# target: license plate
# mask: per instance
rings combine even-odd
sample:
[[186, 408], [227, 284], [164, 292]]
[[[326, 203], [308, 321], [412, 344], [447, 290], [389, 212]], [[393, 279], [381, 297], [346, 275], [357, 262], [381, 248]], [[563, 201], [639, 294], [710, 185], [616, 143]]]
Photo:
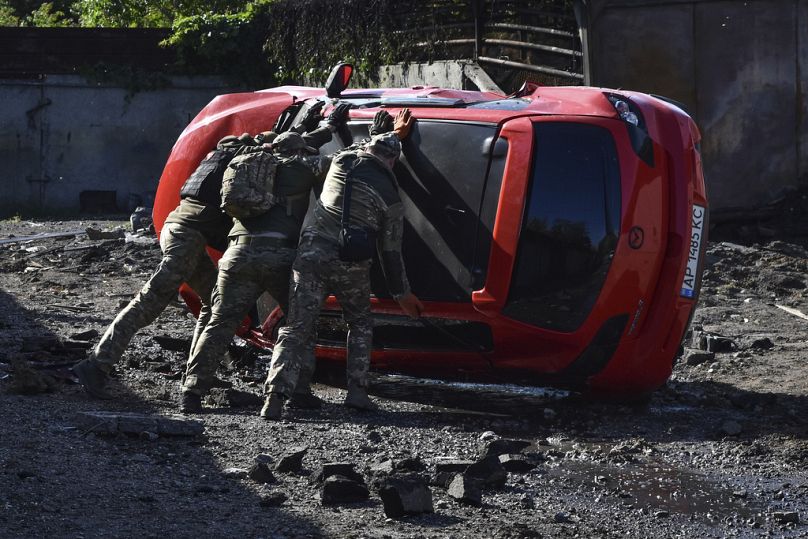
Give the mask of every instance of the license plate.
[[706, 210], [703, 206], [693, 205], [691, 215], [691, 236], [688, 251], [688, 258], [680, 294], [682, 297], [691, 298], [695, 297], [697, 281], [697, 274], [701, 257], [701, 246], [703, 238]]

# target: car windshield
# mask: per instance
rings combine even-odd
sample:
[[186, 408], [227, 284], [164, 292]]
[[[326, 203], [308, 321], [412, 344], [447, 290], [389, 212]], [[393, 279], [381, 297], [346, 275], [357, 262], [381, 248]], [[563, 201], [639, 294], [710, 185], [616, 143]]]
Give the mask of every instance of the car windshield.
[[596, 301], [606, 277], [617, 244], [620, 214], [620, 174], [615, 143], [611, 133], [605, 128], [586, 124], [551, 122], [536, 122], [534, 126], [535, 148], [532, 173], [527, 194], [518, 250], [508, 300], [503, 312], [509, 317], [540, 327], [564, 332], [574, 331], [584, 322]]

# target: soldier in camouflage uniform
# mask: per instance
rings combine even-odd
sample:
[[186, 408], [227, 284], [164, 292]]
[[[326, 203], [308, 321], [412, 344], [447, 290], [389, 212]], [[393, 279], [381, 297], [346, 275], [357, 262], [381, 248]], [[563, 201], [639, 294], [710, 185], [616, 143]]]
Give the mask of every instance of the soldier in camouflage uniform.
[[[266, 290], [276, 300], [284, 312], [288, 311], [289, 281], [301, 227], [308, 209], [310, 192], [322, 183], [328, 161], [318, 155], [318, 150], [308, 144], [320, 146], [330, 141], [332, 132], [346, 122], [350, 105], [344, 104], [338, 106], [328, 118], [328, 129], [324, 128], [304, 137], [292, 131], [279, 135], [272, 145], [274, 153], [280, 158], [275, 177], [275, 192], [284, 202], [255, 217], [237, 219], [229, 235], [230, 243], [219, 263], [219, 272], [212, 299], [212, 313], [188, 359], [180, 406], [183, 412], [192, 413], [201, 411], [201, 398], [211, 387], [219, 361], [244, 316], [260, 295]], [[317, 407], [320, 402], [310, 391], [308, 381], [313, 373], [313, 368], [304, 374], [303, 392], [294, 396], [296, 404], [303, 407]]]
[[372, 322], [370, 316], [370, 260], [347, 262], [340, 259], [338, 239], [342, 225], [343, 197], [348, 177], [352, 185], [349, 221], [351, 225], [376, 232], [378, 251], [389, 289], [404, 311], [412, 317], [419, 317], [424, 306], [410, 290], [401, 254], [401, 244], [403, 229], [403, 207], [392, 168], [401, 151], [400, 139], [406, 137], [412, 122], [406, 108], [396, 119], [396, 133], [376, 134], [364, 148], [342, 153], [334, 159], [326, 178], [321, 196], [314, 209], [314, 222], [303, 231], [293, 269], [293, 277], [290, 289], [290, 305], [285, 326], [280, 330], [265, 388], [268, 394], [260, 416], [273, 420], [280, 419], [284, 401], [299, 384], [300, 370], [311, 370], [303, 364], [312, 360], [315, 325], [322, 303], [330, 292], [338, 299], [349, 328], [347, 347], [347, 387], [346, 406], [366, 410], [374, 409], [375, 405], [367, 395], [368, 373], [372, 340]]
[[[192, 343], [192, 348], [210, 316], [210, 295], [216, 279], [216, 270], [206, 251], [206, 245], [221, 250], [225, 248], [227, 231], [232, 225], [232, 219], [219, 209], [220, 200], [221, 176], [214, 178], [207, 157], [181, 188], [181, 203], [167, 217], [160, 236], [160, 242], [163, 258], [156, 271], [140, 291], [110, 324], [89, 358], [78, 363], [73, 370], [89, 394], [99, 398], [112, 398], [106, 390], [109, 372], [120, 359], [124, 351], [137, 331], [153, 322], [172, 300], [183, 282], [188, 283], [198, 294], [202, 304]], [[256, 143], [247, 133], [240, 137], [228, 136], [221, 140], [209, 158], [216, 152], [223, 152], [223, 156], [232, 156], [246, 146], [252, 146]]]

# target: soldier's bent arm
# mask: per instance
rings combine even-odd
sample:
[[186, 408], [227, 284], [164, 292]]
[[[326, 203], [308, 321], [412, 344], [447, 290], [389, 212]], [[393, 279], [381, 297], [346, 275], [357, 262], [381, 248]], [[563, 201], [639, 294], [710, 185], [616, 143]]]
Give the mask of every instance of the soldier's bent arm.
[[319, 148], [332, 140], [332, 132], [327, 126], [323, 126], [302, 135], [306, 144], [315, 148]]
[[400, 201], [387, 207], [382, 220], [377, 241], [377, 246], [382, 267], [389, 291], [396, 300], [410, 293], [410, 288], [406, 273], [401, 250], [404, 224], [403, 219], [404, 207]]

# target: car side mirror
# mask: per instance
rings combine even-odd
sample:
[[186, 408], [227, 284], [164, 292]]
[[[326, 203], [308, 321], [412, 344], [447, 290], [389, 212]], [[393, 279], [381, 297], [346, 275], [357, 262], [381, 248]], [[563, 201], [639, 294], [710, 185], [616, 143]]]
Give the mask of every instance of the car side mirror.
[[341, 62], [333, 68], [327, 80], [325, 87], [326, 93], [329, 98], [339, 98], [341, 94], [348, 86], [352, 76], [353, 70], [352, 64]]

